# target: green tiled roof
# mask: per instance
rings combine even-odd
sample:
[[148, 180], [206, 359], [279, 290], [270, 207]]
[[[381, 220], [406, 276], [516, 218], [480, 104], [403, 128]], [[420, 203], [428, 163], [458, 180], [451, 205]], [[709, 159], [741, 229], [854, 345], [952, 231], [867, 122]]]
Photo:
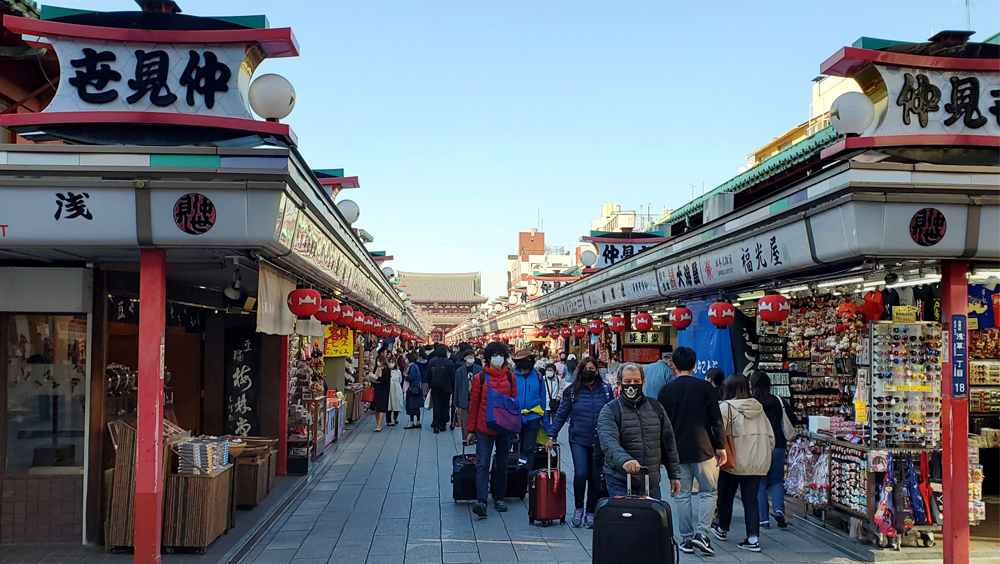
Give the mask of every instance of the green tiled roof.
[[710, 191], [668, 214], [662, 214], [656, 224], [667, 222], [673, 223], [701, 212], [706, 201], [715, 194], [728, 192], [738, 193], [781, 173], [807, 160], [819, 151], [840, 139], [841, 135], [831, 127], [827, 127], [802, 141], [783, 150], [760, 164], [740, 174]]

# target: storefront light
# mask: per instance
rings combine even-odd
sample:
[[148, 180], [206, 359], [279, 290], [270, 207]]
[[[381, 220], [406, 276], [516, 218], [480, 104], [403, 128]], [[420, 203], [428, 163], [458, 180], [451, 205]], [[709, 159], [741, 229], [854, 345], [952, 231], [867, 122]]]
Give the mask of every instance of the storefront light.
[[745, 294], [741, 294], [737, 299], [737, 301], [741, 302], [754, 300], [758, 300], [765, 295], [764, 291], [758, 291]]
[[888, 289], [892, 289], [902, 287], [914, 286], [924, 284], [929, 284], [941, 281], [941, 276], [936, 274], [928, 275], [922, 278], [918, 278], [899, 282], [885, 286]]
[[853, 284], [864, 282], [864, 278], [861, 276], [855, 276], [842, 279], [820, 283], [816, 285], [819, 288], [835, 287], [837, 286]]
[[979, 278], [1000, 277], [1000, 270], [990, 269], [977, 269], [979, 268], [973, 270], [972, 276]]
[[[793, 286], [786, 288], [780, 288], [780, 292], [784, 294], [789, 293], [799, 292], [809, 290], [809, 285], [799, 285], [797, 286]], [[821, 284], [819, 287], [823, 287]]]

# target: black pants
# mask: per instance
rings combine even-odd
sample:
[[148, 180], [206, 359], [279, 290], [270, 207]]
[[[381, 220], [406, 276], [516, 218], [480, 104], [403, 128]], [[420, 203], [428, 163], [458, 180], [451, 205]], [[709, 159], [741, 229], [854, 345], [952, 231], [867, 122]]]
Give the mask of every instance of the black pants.
[[718, 487], [719, 496], [717, 508], [720, 528], [725, 531], [730, 531], [734, 507], [734, 501], [737, 490], [739, 488], [743, 506], [747, 536], [759, 536], [760, 523], [758, 495], [762, 476], [737, 476], [721, 470], [719, 474]]
[[435, 390], [431, 392], [433, 408], [433, 421], [432, 428], [443, 431], [447, 428], [450, 418], [451, 393]]

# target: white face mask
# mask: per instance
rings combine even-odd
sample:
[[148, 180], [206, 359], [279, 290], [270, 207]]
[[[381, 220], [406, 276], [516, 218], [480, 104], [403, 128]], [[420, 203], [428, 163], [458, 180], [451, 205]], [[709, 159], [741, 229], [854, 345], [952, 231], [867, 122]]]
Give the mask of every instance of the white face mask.
[[475, 362], [475, 359], [473, 358], [467, 358], [466, 361], [467, 366], [473, 366]]
[[547, 370], [546, 373], [547, 377], [552, 378], [555, 376], [555, 372], [551, 370]]
[[495, 368], [500, 368], [504, 363], [504, 357], [500, 355], [495, 355], [491, 357], [491, 365]]
[[397, 366], [396, 365], [395, 363], [389, 363], [389, 368], [393, 369]]

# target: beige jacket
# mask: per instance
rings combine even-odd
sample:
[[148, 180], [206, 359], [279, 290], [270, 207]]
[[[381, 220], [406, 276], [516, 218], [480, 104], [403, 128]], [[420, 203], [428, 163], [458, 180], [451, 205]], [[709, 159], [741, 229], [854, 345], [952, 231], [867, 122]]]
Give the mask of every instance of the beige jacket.
[[751, 399], [721, 401], [720, 407], [725, 433], [733, 436], [736, 455], [735, 468], [725, 471], [733, 475], [763, 476], [767, 475], [771, 461], [771, 454], [775, 444], [774, 433], [761, 405], [757, 400]]

